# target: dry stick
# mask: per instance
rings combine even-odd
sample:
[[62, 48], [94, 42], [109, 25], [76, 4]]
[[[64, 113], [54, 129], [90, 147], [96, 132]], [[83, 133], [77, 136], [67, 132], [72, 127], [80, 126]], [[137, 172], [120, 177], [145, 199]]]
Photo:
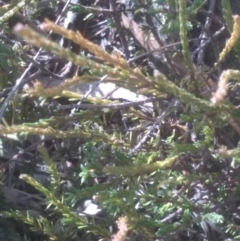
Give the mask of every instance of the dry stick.
[[161, 122], [162, 120], [172, 108], [176, 106], [178, 103], [177, 99], [176, 98], [172, 100], [166, 110], [162, 112], [163, 113], [159, 116], [151, 127], [142, 139], [135, 147], [130, 150], [128, 154], [131, 155], [139, 149], [147, 139], [153, 131], [157, 125], [161, 125]]
[[25, 56], [33, 65], [41, 70], [41, 72], [48, 74], [49, 76], [55, 79], [60, 80], [64, 80], [64, 78], [52, 72], [48, 69], [43, 66], [34, 59], [30, 57], [26, 54], [24, 54], [24, 58]]
[[182, 208], [178, 208], [174, 213], [172, 213], [166, 217], [159, 221], [162, 223], [165, 223], [170, 221], [175, 217], [179, 215], [183, 212], [183, 209]]
[[[176, 46], [181, 45], [181, 42], [177, 42], [175, 43], [169, 44], [153, 50], [148, 51], [144, 53], [132, 58], [127, 61], [129, 64], [139, 59], [140, 58], [147, 56], [150, 54], [154, 53], [155, 52], [164, 51], [162, 50], [166, 49]], [[195, 39], [189, 40], [189, 42], [193, 42], [201, 40], [201, 39], [197, 38]], [[209, 40], [209, 38], [203, 38], [202, 40], [210, 41]]]
[[158, 100], [154, 97], [150, 97], [145, 100], [129, 102], [120, 103], [100, 104], [84, 104], [86, 103], [79, 105], [80, 104], [75, 104], [61, 105], [57, 106], [58, 109], [63, 110], [75, 108], [94, 109], [100, 110], [106, 108], [115, 110], [116, 109], [122, 109], [130, 107], [132, 107], [144, 104], [151, 102], [157, 101]]
[[118, 32], [124, 49], [124, 53], [126, 57], [126, 59], [129, 59], [130, 55], [127, 41], [126, 40], [125, 35], [123, 31], [123, 26], [121, 24], [121, 16], [117, 13], [116, 12], [116, 1], [114, 0], [110, 0], [110, 5], [114, 13], [112, 16], [113, 16], [116, 26]]
[[206, 48], [206, 46], [214, 40], [218, 38], [220, 35], [226, 31], [226, 27], [224, 25], [223, 27], [216, 31], [211, 38], [205, 38], [201, 39], [204, 41], [201, 41], [201, 45], [195, 50], [194, 51], [192, 55], [193, 55], [193, 59], [194, 57], [194, 56], [200, 52], [201, 50]]
[[[101, 83], [108, 77], [108, 75], [104, 75], [97, 83], [93, 85], [90, 89], [84, 96], [77, 104], [77, 106], [80, 107], [83, 101], [89, 96], [92, 91], [96, 89], [99, 85]], [[71, 111], [70, 117], [71, 116], [76, 112], [77, 108], [77, 107], [75, 108]]]
[[[201, 37], [206, 38], [208, 37], [208, 32], [210, 28], [212, 25], [212, 19], [209, 17], [206, 18], [206, 19], [204, 32], [202, 34], [201, 32]], [[202, 47], [198, 54], [198, 63], [200, 63], [200, 65], [203, 61], [204, 55], [205, 54], [206, 44], [205, 44], [203, 48]], [[209, 5], [208, 12], [213, 13], [216, 5], [216, 0], [211, 0]], [[200, 46], [204, 44], [205, 43], [203, 40], [200, 42]]]
[[[15, 93], [17, 92], [21, 85], [25, 77], [33, 66], [33, 63], [31, 62], [27, 69], [24, 72], [19, 79], [17, 79], [16, 83], [12, 89], [8, 96], [4, 102], [2, 107], [0, 111], [0, 119], [1, 121], [3, 117], [8, 105], [10, 100]], [[68, 0], [63, 9], [61, 13], [55, 22], [57, 24], [62, 17], [69, 4], [71, 1], [72, 0]], [[38, 56], [39, 56], [42, 50], [42, 48], [39, 49], [39, 50], [33, 59], [33, 60], [37, 60]], [[53, 31], [51, 31], [48, 36], [50, 36], [52, 32]]]
[[[148, 14], [146, 12], [146, 20], [148, 24], [152, 30], [153, 31], [151, 31], [153, 35], [157, 42], [158, 42], [159, 46], [163, 46], [165, 43], [162, 39], [162, 38], [161, 34], [160, 37], [158, 32], [159, 31], [157, 31], [152, 19], [152, 17]], [[168, 65], [170, 69], [175, 70], [173, 71], [177, 72], [176, 65], [175, 67], [173, 63], [172, 63], [169, 55], [164, 53], [163, 51], [163, 55], [166, 60], [166, 64]]]
[[[30, 61], [35, 66], [40, 70], [42, 71], [40, 72], [46, 73], [51, 77], [55, 79], [63, 80], [64, 78], [60, 76], [55, 74], [43, 66], [27, 54], [24, 51], [23, 53], [23, 57]], [[2, 34], [0, 34], [0, 39], [1, 39], [6, 43], [12, 45], [10, 44], [14, 44], [14, 41], [11, 40], [6, 37]], [[42, 34], [42, 32], [41, 31], [37, 31], [38, 32]], [[35, 30], [36, 32], [35, 28], [33, 28]], [[44, 35], [45, 37], [45, 32]]]

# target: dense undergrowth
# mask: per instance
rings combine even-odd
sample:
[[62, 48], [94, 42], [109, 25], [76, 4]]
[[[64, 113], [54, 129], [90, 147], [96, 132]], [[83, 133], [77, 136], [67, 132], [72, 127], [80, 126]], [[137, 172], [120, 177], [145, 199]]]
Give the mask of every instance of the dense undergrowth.
[[240, 1], [168, 0], [117, 1], [112, 0], [96, 1], [23, 1], [19, 2], [13, 1], [1, 4], [0, 67], [1, 74], [0, 147], [0, 240], [165, 240], [240, 240], [240, 205], [239, 173], [240, 152], [238, 148], [240, 129], [239, 125], [240, 27]]

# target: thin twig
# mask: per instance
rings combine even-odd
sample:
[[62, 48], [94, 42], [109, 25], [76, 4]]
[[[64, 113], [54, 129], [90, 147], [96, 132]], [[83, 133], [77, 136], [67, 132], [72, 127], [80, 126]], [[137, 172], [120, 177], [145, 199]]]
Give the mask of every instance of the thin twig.
[[118, 109], [122, 109], [130, 107], [132, 107], [144, 104], [155, 101], [157, 101], [158, 100], [154, 97], [150, 97], [145, 100], [130, 102], [119, 103], [105, 104], [87, 104], [83, 103], [79, 104], [75, 104], [61, 105], [57, 106], [58, 109], [63, 110], [75, 108], [82, 109], [93, 109], [100, 110], [106, 108], [112, 109], [113, 110]]
[[[126, 57], [126, 59], [129, 59], [130, 54], [129, 51], [128, 44], [126, 40], [125, 35], [123, 31], [123, 26], [121, 24], [121, 19], [120, 15], [115, 13], [114, 15], [113, 13], [113, 17], [115, 21], [116, 27], [119, 33], [120, 38], [124, 49], [124, 53]], [[110, 0], [110, 5], [114, 13], [115, 11], [116, 13], [116, 1], [114, 0]]]
[[178, 102], [177, 99], [173, 99], [170, 103], [168, 107], [167, 107], [165, 111], [162, 112], [162, 113], [156, 120], [148, 131], [142, 139], [135, 147], [130, 150], [128, 154], [131, 155], [139, 149], [146, 141], [150, 136], [151, 134], [154, 130], [157, 125], [161, 125], [161, 122], [163, 118], [167, 115], [172, 108], [176, 106]]
[[[77, 104], [78, 107], [80, 107], [82, 103], [91, 93], [93, 91], [99, 86], [99, 84], [103, 82], [108, 76], [109, 75], [106, 75], [102, 77], [97, 83], [93, 85], [90, 89], [84, 96]], [[72, 110], [70, 115], [72, 116], [76, 111], [77, 109], [77, 107]]]
[[[33, 63], [30, 63], [28, 67], [21, 76], [16, 82], [8, 96], [4, 102], [2, 107], [0, 111], [0, 119], [1, 121], [4, 115], [10, 100], [13, 96], [18, 90], [20, 87], [24, 79], [33, 66]], [[71, 1], [72, 0], [68, 0], [63, 9], [61, 13], [55, 22], [56, 25], [60, 20], [64, 14], [68, 6]], [[42, 50], [42, 48], [41, 47], [35, 56], [34, 56], [33, 60], [37, 60], [37, 59], [40, 54]], [[50, 36], [52, 33], [52, 31], [51, 31], [48, 36]]]

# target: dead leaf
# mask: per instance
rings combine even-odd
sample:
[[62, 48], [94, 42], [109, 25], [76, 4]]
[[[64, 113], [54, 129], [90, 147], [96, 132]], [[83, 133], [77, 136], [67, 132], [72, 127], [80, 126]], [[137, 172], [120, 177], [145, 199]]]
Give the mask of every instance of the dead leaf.
[[[162, 47], [158, 41], [157, 41], [152, 33], [148, 34], [148, 37], [147, 35], [135, 21], [130, 19], [125, 15], [122, 12], [121, 18], [122, 16], [122, 22], [123, 26], [131, 32], [135, 38], [141, 45], [141, 46], [145, 48], [146, 51], [152, 51], [160, 49]], [[178, 58], [171, 58], [170, 63], [176, 67], [176, 71], [180, 73], [186, 73], [187, 71], [183, 63], [184, 63], [182, 55], [179, 57], [178, 55]]]
[[144, 32], [135, 21], [130, 19], [125, 15], [122, 12], [121, 18], [122, 16], [122, 23], [125, 28], [131, 31], [131, 32], [138, 42], [148, 51], [150, 51], [158, 49], [161, 47], [158, 42], [155, 38], [151, 32], [148, 37]]

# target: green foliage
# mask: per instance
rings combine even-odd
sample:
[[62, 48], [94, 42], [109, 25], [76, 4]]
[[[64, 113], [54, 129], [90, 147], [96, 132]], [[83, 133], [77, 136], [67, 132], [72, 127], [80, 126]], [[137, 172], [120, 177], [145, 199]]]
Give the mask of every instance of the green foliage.
[[48, 170], [50, 174], [51, 179], [51, 183], [49, 188], [51, 192], [57, 193], [59, 191], [61, 180], [61, 176], [57, 169], [56, 165], [53, 161], [49, 156], [45, 148], [39, 146], [38, 151], [41, 153], [42, 157], [48, 168]]
[[[179, 15], [172, 11], [172, 12], [166, 14], [163, 10], [159, 10], [164, 17], [163, 17], [165, 20], [165, 24], [163, 30], [164, 33], [167, 34], [171, 33], [178, 34], [180, 30], [180, 26]], [[189, 30], [193, 29], [193, 23], [196, 24], [196, 20], [195, 17], [198, 10], [202, 8], [206, 3], [206, 1], [204, 0], [195, 0], [191, 6], [185, 8], [185, 16], [186, 18], [185, 23], [187, 30]], [[171, 10], [176, 10], [179, 3], [175, 0], [172, 1], [162, 1], [162, 5], [165, 2], [167, 2]], [[150, 14], [158, 13], [157, 12], [157, 10], [153, 7], [152, 6], [153, 10], [149, 9]]]
[[[183, 0], [133, 1], [133, 9], [126, 9], [132, 11], [133, 19], [157, 18], [165, 23], [163, 29], [159, 28], [155, 33], [147, 20], [141, 28], [136, 23], [125, 29], [111, 18], [107, 20], [107, 28], [111, 29], [119, 27], [118, 32], [124, 31], [123, 37], [134, 26], [147, 42], [150, 35], [157, 42], [156, 33], [163, 32], [178, 39], [177, 49], [180, 55], [181, 71], [177, 71], [171, 54], [161, 52], [165, 46], [155, 49], [156, 55], [165, 55], [164, 68], [170, 67], [170, 75], [160, 72], [153, 76], [141, 72], [138, 62], [130, 63], [117, 52], [105, 51], [100, 47], [74, 31], [67, 30], [48, 22], [44, 25], [45, 29], [82, 46], [84, 54], [75, 53], [69, 48], [63, 48], [57, 43], [25, 26], [21, 26], [15, 29], [15, 33], [21, 37], [29, 44], [46, 50], [54, 56], [58, 56], [89, 72], [65, 81], [54, 87], [44, 88], [40, 82], [36, 82], [32, 88], [28, 88], [13, 108], [18, 117], [7, 118], [0, 128], [1, 157], [4, 157], [5, 138], [13, 142], [14, 137], [23, 151], [6, 160], [11, 161], [28, 151], [29, 146], [39, 146], [30, 153], [32, 158], [46, 167], [46, 177], [50, 177], [50, 185], [45, 185], [27, 174], [32, 172], [20, 168], [20, 179], [28, 189], [30, 185], [40, 197], [38, 214], [29, 209], [26, 213], [20, 205], [15, 208], [5, 208], [7, 198], [5, 184], [7, 177], [5, 170], [7, 165], [0, 166], [1, 200], [2, 207], [0, 218], [14, 219], [30, 228], [33, 233], [42, 235], [50, 240], [109, 240], [118, 232], [125, 231], [124, 240], [136, 240], [139, 236], [144, 240], [183, 240], [186, 234], [192, 240], [212, 240], [208, 233], [214, 233], [219, 240], [229, 234], [237, 240], [240, 236], [240, 229], [234, 220], [235, 216], [228, 216], [228, 205], [237, 205], [239, 193], [237, 173], [239, 172], [240, 151], [236, 144], [239, 140], [239, 110], [231, 99], [225, 100], [228, 95], [228, 81], [239, 80], [240, 70], [225, 69], [221, 74], [216, 92], [206, 97], [204, 92], [209, 92], [207, 81], [215, 72], [211, 69], [198, 67], [192, 59], [192, 51], [189, 47], [190, 38], [189, 31], [199, 24], [196, 19], [196, 13], [206, 5], [206, 1], [200, 0], [191, 1]], [[104, 83], [113, 83], [134, 93], [153, 97], [157, 108], [148, 112], [140, 105], [136, 108], [130, 105], [122, 108], [121, 101], [89, 96], [71, 92], [68, 89], [78, 84], [98, 80], [105, 76]], [[18, 45], [14, 48], [0, 41], [0, 68], [1, 72], [0, 89], [5, 89], [14, 69], [20, 66], [25, 48]], [[91, 6], [75, 5], [70, 10], [84, 15], [83, 21], [88, 21], [108, 11]], [[6, 10], [0, 20], [3, 25], [28, 2], [23, 1]], [[234, 31], [233, 24], [229, 19], [230, 1], [222, 2], [223, 14], [230, 32]], [[96, 213], [87, 212], [86, 200], [97, 206]], [[128, 222], [121, 225], [115, 223], [123, 216]], [[148, 57], [153, 50], [140, 46], [141, 51], [146, 48]], [[79, 102], [75, 111], [70, 104]], [[125, 38], [132, 44], [133, 35]], [[33, 136], [42, 137], [34, 141], [30, 140]], [[39, 1], [34, 1], [32, 6], [38, 6]], [[149, 61], [143, 56], [140, 62]], [[238, 54], [236, 42], [233, 49]], [[88, 107], [80, 108], [86, 102]], [[89, 58], [89, 53], [97, 59]], [[119, 34], [120, 42], [124, 40]], [[61, 101], [69, 103], [61, 105]], [[222, 143], [228, 146], [223, 148]], [[126, 226], [125, 230], [120, 229]]]
[[1, 90], [8, 84], [17, 76], [19, 72], [17, 68], [19, 68], [21, 64], [21, 58], [19, 57], [11, 46], [3, 43], [4, 42], [0, 42], [0, 71], [1, 75], [0, 80], [0, 90]]
[[220, 214], [216, 213], [208, 213], [203, 216], [203, 220], [209, 221], [213, 222], [217, 224], [222, 224], [224, 221], [224, 216]]

